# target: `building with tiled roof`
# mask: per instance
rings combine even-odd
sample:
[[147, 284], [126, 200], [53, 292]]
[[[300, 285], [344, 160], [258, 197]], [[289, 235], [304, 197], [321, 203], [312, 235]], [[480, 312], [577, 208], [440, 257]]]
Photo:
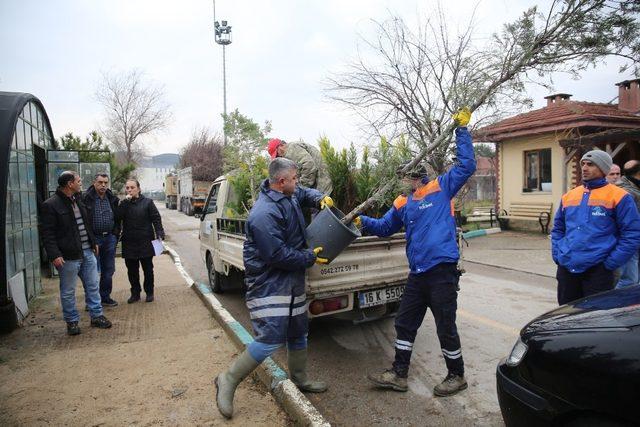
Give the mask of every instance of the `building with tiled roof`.
[[538, 203], [553, 203], [554, 211], [563, 193], [581, 183], [579, 160], [585, 152], [595, 148], [604, 150], [611, 154], [616, 164], [621, 165], [628, 160], [640, 158], [640, 79], [618, 82], [618, 103], [596, 103], [570, 100], [572, 95], [561, 93], [545, 97], [548, 103], [545, 107], [507, 118], [475, 131], [474, 140], [478, 142], [492, 142], [496, 144], [497, 162], [498, 167], [496, 203], [499, 209], [507, 209], [513, 203], [525, 202]]

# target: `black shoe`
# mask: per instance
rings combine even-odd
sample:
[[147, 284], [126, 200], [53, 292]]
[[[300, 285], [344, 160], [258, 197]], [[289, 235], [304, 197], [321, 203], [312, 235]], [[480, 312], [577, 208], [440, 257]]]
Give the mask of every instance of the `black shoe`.
[[67, 322], [67, 334], [70, 335], [77, 335], [81, 333], [81, 331], [77, 321], [73, 322]]
[[114, 307], [118, 305], [118, 302], [114, 300], [109, 297], [108, 299], [102, 300], [102, 306], [105, 307]]
[[145, 300], [145, 302], [153, 302], [154, 300], [154, 295], [152, 294], [147, 294]]
[[99, 317], [92, 318], [91, 321], [91, 325], [92, 327], [96, 327], [102, 329], [106, 329], [111, 327], [112, 323], [104, 316], [97, 316]]
[[127, 301], [128, 304], [134, 303], [140, 301], [140, 295], [138, 294], [136, 295], [134, 294], [133, 293]]

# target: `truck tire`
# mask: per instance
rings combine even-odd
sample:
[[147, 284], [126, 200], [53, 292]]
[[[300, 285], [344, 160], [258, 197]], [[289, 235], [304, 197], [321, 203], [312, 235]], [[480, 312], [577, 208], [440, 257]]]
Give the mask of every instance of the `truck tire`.
[[222, 284], [221, 286], [222, 279], [221, 275], [216, 271], [210, 254], [207, 254], [206, 263], [208, 274], [208, 279], [210, 287], [214, 293], [218, 294], [223, 293]]
[[186, 212], [185, 212], [187, 216], [192, 216], [193, 214], [193, 209], [191, 204], [190, 202], [186, 204]]

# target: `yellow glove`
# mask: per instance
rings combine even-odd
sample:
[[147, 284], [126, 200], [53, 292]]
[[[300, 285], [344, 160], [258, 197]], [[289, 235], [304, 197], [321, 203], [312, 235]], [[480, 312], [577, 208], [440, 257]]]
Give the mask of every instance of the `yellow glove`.
[[358, 216], [354, 218], [352, 222], [356, 227], [361, 228], [362, 226], [362, 222], [360, 217]]
[[452, 116], [456, 126], [467, 126], [471, 118], [471, 113], [468, 107], [463, 107], [456, 113]]
[[334, 206], [334, 203], [331, 197], [327, 196], [325, 196], [321, 199], [320, 204], [320, 208], [323, 209], [328, 207], [329, 208], [330, 208]]
[[314, 261], [318, 264], [326, 264], [328, 263], [328, 259], [326, 258], [318, 257], [318, 255], [323, 249], [323, 247], [317, 247], [313, 249], [314, 254], [316, 257], [316, 261]]

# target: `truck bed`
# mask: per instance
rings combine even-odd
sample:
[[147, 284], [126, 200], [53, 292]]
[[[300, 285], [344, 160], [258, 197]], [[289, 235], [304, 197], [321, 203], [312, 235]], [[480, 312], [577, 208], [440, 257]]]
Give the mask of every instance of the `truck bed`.
[[[373, 236], [369, 236], [358, 238], [328, 265], [315, 265], [306, 271], [306, 282], [307, 293], [317, 297], [356, 290], [373, 289], [393, 284], [405, 284], [409, 269], [405, 249], [406, 242], [403, 233], [398, 233], [388, 238], [381, 238]], [[218, 218], [216, 223], [219, 239], [219, 254], [221, 259], [239, 269], [244, 270], [242, 255], [243, 244], [246, 239], [244, 232], [244, 220]]]

